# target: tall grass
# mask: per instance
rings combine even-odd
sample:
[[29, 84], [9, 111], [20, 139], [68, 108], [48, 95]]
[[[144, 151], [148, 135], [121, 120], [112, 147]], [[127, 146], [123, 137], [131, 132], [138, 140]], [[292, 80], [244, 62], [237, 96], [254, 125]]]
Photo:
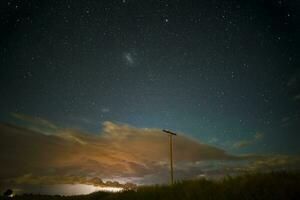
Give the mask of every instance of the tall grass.
[[51, 200], [49, 199], [57, 200], [55, 199], [75, 200], [79, 199], [86, 200], [135, 200], [193, 200], [197, 199], [210, 200], [218, 199], [219, 200], [296, 200], [300, 200], [300, 173], [296, 172], [286, 172], [282, 171], [280, 172], [263, 173], [251, 174], [247, 174], [235, 177], [226, 177], [220, 180], [211, 180], [203, 179], [177, 182], [173, 186], [161, 185], [139, 187], [136, 191], [126, 191], [118, 193], [112, 193], [98, 192], [88, 195], [67, 197], [27, 195], [19, 196], [14, 198], [22, 200], [29, 199], [35, 200], [36, 199]]

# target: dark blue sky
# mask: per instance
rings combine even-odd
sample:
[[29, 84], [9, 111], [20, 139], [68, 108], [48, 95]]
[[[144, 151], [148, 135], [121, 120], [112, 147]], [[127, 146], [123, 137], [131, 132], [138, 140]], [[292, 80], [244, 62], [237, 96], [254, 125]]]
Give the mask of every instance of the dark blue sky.
[[3, 123], [15, 121], [9, 114], [14, 112], [47, 119], [64, 127], [76, 127], [96, 133], [101, 132], [101, 124], [105, 121], [130, 124], [137, 127], [152, 128], [165, 128], [184, 133], [202, 141], [222, 148], [233, 153], [268, 153], [299, 154], [300, 139], [299, 132], [300, 108], [299, 31], [299, 4], [296, 0], [264, 1], [223, 1], [136, 1], [132, 0], [106, 1], [69, 1], [65, 0], [53, 1], [0, 1], [0, 16], [0, 83], [0, 118]]

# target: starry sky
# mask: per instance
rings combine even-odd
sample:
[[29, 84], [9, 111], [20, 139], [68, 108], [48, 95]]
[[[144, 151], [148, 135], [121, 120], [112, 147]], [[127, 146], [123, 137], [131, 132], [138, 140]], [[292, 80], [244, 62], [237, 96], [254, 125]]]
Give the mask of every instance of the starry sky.
[[138, 131], [150, 129], [170, 129], [209, 146], [225, 150], [229, 157], [250, 154], [267, 155], [300, 156], [300, 116], [299, 19], [300, 3], [296, 0], [251, 0], [242, 1], [234, 0], [192, 1], [174, 0], [170, 1], [107, 0], [55, 0], [47, 1], [26, 0], [5, 0], [0, 2], [0, 120], [2, 124], [28, 127], [28, 123], [47, 125], [47, 130], [69, 128], [82, 130], [93, 136], [100, 133], [123, 128]]

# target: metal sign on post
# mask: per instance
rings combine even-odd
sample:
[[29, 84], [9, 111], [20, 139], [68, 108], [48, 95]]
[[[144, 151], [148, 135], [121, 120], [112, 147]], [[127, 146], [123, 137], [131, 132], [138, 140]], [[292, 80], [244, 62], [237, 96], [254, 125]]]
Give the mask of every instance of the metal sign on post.
[[167, 133], [169, 136], [170, 153], [170, 180], [171, 178], [170, 182], [172, 186], [173, 184], [173, 145], [172, 136], [176, 136], [177, 134], [173, 132], [163, 129], [163, 132]]

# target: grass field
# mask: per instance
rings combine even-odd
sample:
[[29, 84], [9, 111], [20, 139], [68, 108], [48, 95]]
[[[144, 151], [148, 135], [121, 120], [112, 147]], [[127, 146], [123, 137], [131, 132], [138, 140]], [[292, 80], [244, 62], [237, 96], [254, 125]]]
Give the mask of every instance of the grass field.
[[285, 172], [281, 171], [281, 172], [250, 174], [234, 177], [225, 177], [224, 179], [216, 181], [208, 180], [204, 179], [178, 182], [172, 186], [157, 185], [153, 186], [140, 187], [135, 191], [127, 191], [116, 193], [97, 192], [89, 195], [75, 196], [64, 197], [60, 196], [32, 195], [15, 196], [14, 199], [18, 199], [22, 200], [29, 199], [33, 200], [37, 199], [46, 200], [54, 200], [58, 199], [65, 200], [114, 200], [179, 200], [192, 200], [196, 199], [211, 200], [217, 199], [224, 200], [256, 200], [260, 199], [277, 200], [287, 200], [300, 199], [300, 172]]

